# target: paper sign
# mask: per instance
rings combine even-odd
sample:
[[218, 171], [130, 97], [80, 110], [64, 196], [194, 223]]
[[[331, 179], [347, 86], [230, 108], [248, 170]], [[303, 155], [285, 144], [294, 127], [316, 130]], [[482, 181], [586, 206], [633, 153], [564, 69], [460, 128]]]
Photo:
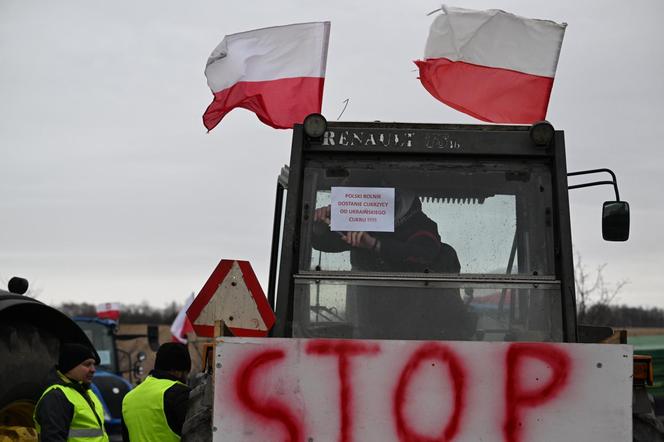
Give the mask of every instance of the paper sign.
[[332, 231], [394, 232], [394, 219], [395, 195], [394, 188], [372, 187], [331, 187], [331, 223], [330, 227]]

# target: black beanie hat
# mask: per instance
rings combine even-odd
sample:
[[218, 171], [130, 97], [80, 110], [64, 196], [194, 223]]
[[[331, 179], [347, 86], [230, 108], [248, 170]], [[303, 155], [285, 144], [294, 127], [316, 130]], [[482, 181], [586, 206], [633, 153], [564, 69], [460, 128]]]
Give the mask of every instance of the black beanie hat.
[[94, 359], [96, 364], [99, 364], [100, 360], [96, 352], [91, 347], [76, 343], [65, 343], [61, 345], [60, 350], [58, 364], [58, 370], [64, 374], [83, 362], [88, 359]]
[[171, 342], [162, 344], [157, 351], [154, 368], [157, 370], [166, 371], [174, 371], [172, 370], [189, 372], [191, 368], [191, 361], [188, 349], [185, 345], [180, 343]]

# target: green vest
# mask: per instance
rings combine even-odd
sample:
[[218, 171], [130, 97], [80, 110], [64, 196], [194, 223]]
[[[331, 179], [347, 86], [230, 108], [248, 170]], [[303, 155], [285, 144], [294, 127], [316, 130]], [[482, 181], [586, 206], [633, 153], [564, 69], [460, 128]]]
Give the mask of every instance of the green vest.
[[164, 409], [164, 394], [166, 390], [180, 382], [172, 380], [155, 378], [149, 375], [144, 381], [128, 393], [124, 398], [122, 404], [122, 412], [124, 423], [128, 431], [130, 442], [147, 442], [152, 441], [157, 442], [180, 441], [180, 436], [173, 432], [168, 424]]
[[[35, 414], [42, 397], [52, 390], [59, 389], [64, 393], [67, 399], [74, 406], [74, 412], [70, 426], [67, 441], [72, 442], [110, 442], [104, 428], [104, 412], [102, 404], [94, 393], [88, 389], [85, 393], [88, 397], [94, 406], [94, 412], [89, 402], [83, 397], [81, 393], [72, 387], [59, 384], [54, 384], [47, 388], [42, 395], [35, 408]], [[41, 426], [34, 418], [37, 432], [41, 434]]]

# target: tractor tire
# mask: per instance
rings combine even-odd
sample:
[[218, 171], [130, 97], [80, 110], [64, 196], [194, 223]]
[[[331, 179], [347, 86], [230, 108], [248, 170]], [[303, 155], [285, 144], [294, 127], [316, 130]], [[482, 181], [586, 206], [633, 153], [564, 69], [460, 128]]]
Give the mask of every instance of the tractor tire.
[[212, 377], [209, 373], [200, 373], [194, 381], [192, 391], [190, 392], [188, 409], [182, 431], [182, 442], [208, 442], [212, 440], [212, 414], [214, 394], [214, 387]]
[[0, 324], [0, 373], [0, 425], [5, 426], [13, 425], [22, 426], [33, 426], [31, 409], [24, 404], [30, 403], [34, 406], [44, 391], [46, 378], [50, 370], [57, 361], [59, 348], [59, 341], [57, 337], [45, 330], [36, 327], [29, 323], [4, 319]]
[[633, 442], [664, 442], [664, 424], [653, 414], [643, 414], [639, 415], [634, 415], [632, 420], [633, 422]]
[[34, 428], [18, 427], [4, 427], [0, 426], [0, 442], [38, 442], [38, 436], [36, 431]]
[[59, 311], [34, 299], [0, 290], [0, 427], [34, 427], [32, 415], [36, 404], [44, 390], [48, 374], [57, 362], [60, 344], [66, 342], [76, 342], [93, 348], [89, 339], [76, 323]]

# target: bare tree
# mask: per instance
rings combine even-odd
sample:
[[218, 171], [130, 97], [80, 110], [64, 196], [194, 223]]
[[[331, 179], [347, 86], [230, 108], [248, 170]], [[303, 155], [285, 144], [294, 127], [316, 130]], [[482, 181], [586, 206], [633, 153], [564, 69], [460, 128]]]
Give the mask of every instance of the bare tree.
[[606, 281], [603, 273], [606, 266], [606, 263], [597, 266], [594, 271], [589, 271], [583, 262], [581, 255], [578, 251], [575, 254], [575, 282], [577, 305], [577, 316], [579, 323], [584, 323], [588, 319], [588, 313], [591, 307], [607, 307], [615, 301], [619, 293], [622, 289], [629, 281], [625, 280], [621, 280], [616, 283], [610, 283]]

